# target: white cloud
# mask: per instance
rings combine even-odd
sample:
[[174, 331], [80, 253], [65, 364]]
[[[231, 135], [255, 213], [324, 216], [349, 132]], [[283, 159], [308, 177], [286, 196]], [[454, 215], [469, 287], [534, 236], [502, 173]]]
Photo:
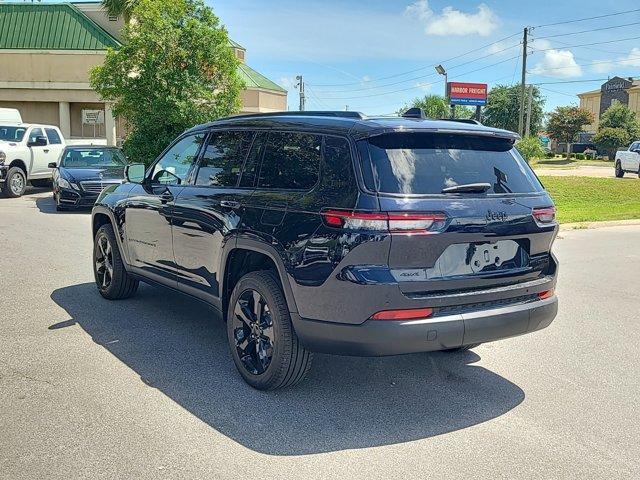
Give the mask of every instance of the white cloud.
[[410, 17], [416, 18], [424, 24], [424, 30], [427, 35], [445, 36], [450, 35], [472, 35], [489, 36], [498, 26], [498, 19], [494, 12], [484, 3], [479, 4], [476, 13], [468, 13], [455, 9], [450, 6], [443, 8], [441, 12], [437, 13], [432, 10], [429, 5], [428, 0], [419, 0], [405, 8], [405, 14]]
[[425, 82], [419, 82], [414, 85], [414, 86], [424, 92], [428, 92], [432, 89], [433, 83]]
[[634, 46], [628, 55], [616, 59], [606, 60], [597, 60], [593, 61], [591, 67], [594, 72], [599, 73], [608, 73], [614, 71], [618, 68], [623, 67], [640, 67], [640, 48]]
[[548, 40], [544, 39], [532, 39], [528, 44], [528, 46], [532, 47], [534, 51], [537, 50], [546, 50], [550, 48], [551, 44]]
[[536, 64], [532, 70], [532, 73], [542, 75], [559, 78], [570, 78], [582, 76], [582, 68], [577, 64], [571, 51], [565, 50], [558, 50], [552, 49], [544, 52], [544, 58]]

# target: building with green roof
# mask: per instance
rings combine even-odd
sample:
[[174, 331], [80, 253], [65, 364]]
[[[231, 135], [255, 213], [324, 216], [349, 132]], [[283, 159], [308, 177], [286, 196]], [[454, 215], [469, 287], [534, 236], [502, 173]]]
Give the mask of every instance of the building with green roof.
[[[0, 72], [0, 107], [18, 108], [25, 122], [59, 125], [66, 138], [103, 138], [111, 145], [121, 140], [124, 133], [123, 125], [113, 117], [109, 105], [105, 105], [89, 85], [89, 72], [91, 68], [102, 63], [109, 48], [118, 48], [120, 44], [119, 35], [123, 25], [122, 19], [108, 16], [99, 2], [45, 3], [2, 2], [0, 6], [0, 60], [5, 67]], [[246, 49], [232, 40], [231, 45], [240, 62], [238, 73], [247, 85], [242, 93], [243, 113], [268, 112], [286, 110], [287, 91], [245, 64]], [[87, 115], [87, 111], [103, 111], [102, 115]], [[85, 123], [97, 117], [99, 123]]]

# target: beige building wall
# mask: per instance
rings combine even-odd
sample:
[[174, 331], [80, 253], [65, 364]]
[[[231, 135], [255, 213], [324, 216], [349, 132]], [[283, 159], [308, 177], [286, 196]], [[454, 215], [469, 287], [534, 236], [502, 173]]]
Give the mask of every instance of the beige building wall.
[[36, 83], [41, 82], [68, 83], [81, 83], [89, 85], [89, 71], [92, 67], [104, 63], [105, 52], [76, 52], [44, 51], [0, 51], [0, 64], [4, 66], [0, 71], [0, 82]]
[[37, 123], [44, 124], [59, 125], [59, 108], [57, 102], [14, 102], [0, 101], [0, 108], [17, 108], [20, 112], [24, 123]]
[[241, 96], [243, 106], [242, 109], [242, 113], [272, 112], [283, 111], [287, 111], [287, 98], [286, 94], [267, 90], [252, 89], [242, 91]]
[[584, 130], [591, 133], [596, 133], [599, 121], [600, 96], [600, 92], [595, 92], [593, 93], [587, 93], [579, 95], [580, 101], [580, 107], [589, 111], [594, 115], [594, 123], [586, 126]]
[[118, 40], [120, 37], [120, 31], [124, 26], [124, 22], [122, 18], [110, 19], [107, 13], [103, 9], [101, 3], [86, 3], [80, 2], [72, 4], [80, 10], [92, 20]]

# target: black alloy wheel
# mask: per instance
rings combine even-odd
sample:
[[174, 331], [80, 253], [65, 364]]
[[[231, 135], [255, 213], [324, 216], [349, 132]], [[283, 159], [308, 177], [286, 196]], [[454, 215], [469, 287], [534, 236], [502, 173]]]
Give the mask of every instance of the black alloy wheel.
[[104, 298], [111, 300], [117, 300], [131, 297], [137, 290], [139, 283], [136, 279], [130, 276], [126, 270], [121, 256], [113, 228], [109, 223], [99, 228], [94, 239], [94, 246], [93, 261], [95, 282], [99, 292]]
[[621, 178], [623, 177], [625, 172], [622, 169], [621, 164], [618, 160], [615, 165], [615, 175], [617, 178]]
[[245, 369], [253, 375], [261, 375], [266, 371], [272, 360], [274, 348], [274, 334], [273, 321], [269, 306], [264, 298], [256, 290], [248, 289], [241, 294], [236, 303], [232, 320], [236, 351]]
[[100, 235], [96, 240], [95, 269], [97, 286], [102, 289], [108, 289], [113, 279], [113, 249], [107, 235]]
[[296, 334], [282, 286], [276, 272], [266, 271], [254, 271], [243, 276], [234, 287], [228, 303], [226, 319], [227, 325], [227, 337], [232, 358], [240, 374], [249, 385], [260, 390], [272, 390], [295, 385], [304, 379], [311, 367], [312, 355], [301, 343]]

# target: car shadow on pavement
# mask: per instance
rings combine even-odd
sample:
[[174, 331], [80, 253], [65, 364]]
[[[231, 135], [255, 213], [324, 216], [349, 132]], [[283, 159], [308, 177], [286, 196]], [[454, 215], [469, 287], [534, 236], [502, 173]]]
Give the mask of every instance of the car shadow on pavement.
[[272, 455], [301, 455], [393, 444], [422, 439], [473, 426], [505, 414], [523, 401], [525, 394], [517, 385], [482, 367], [471, 365], [481, 358], [473, 352], [419, 354], [380, 358], [363, 358], [316, 355], [309, 379], [294, 388], [274, 392], [260, 392], [246, 385], [235, 369], [227, 347], [224, 323], [212, 309], [181, 294], [142, 285], [135, 298], [112, 302], [102, 299], [91, 282], [57, 289], [50, 297], [72, 317], [50, 326], [51, 334], [79, 325], [96, 342], [137, 373], [145, 384], [157, 389], [216, 430], [254, 451]]
[[64, 215], [73, 214], [87, 214], [91, 213], [91, 208], [86, 208], [62, 211], [57, 211], [54, 200], [51, 195], [46, 197], [40, 197], [34, 198], [37, 207], [41, 213], [50, 214], [60, 214]]

